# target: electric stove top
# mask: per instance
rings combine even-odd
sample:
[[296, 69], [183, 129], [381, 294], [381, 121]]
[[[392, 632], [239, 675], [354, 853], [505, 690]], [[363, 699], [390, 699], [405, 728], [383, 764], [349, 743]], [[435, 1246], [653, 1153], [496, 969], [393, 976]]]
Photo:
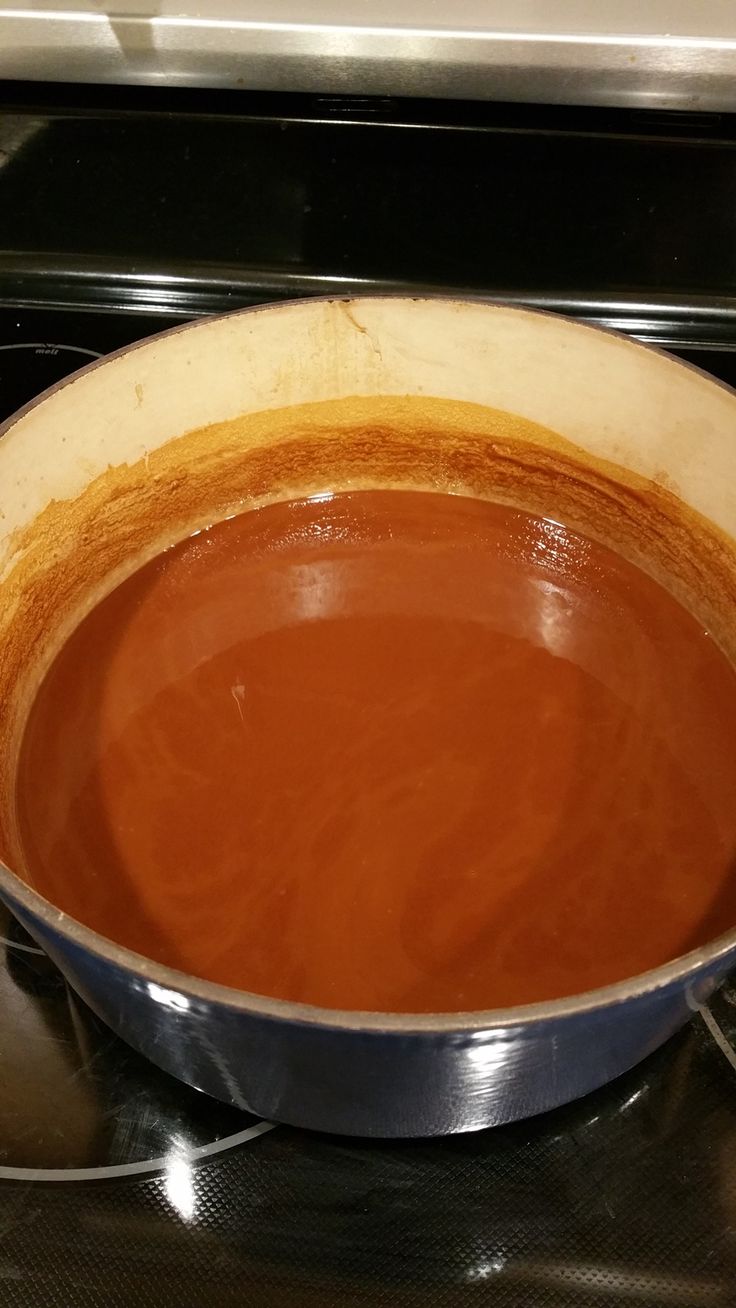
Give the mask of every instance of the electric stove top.
[[[664, 1048], [616, 1083], [569, 1107], [514, 1126], [444, 1140], [382, 1143], [326, 1137], [273, 1125], [217, 1103], [160, 1073], [109, 1033], [72, 993], [36, 944], [0, 909], [0, 1308], [227, 1308], [231, 1305], [459, 1305], [485, 1303], [504, 1308], [734, 1308], [736, 1290], [736, 988], [728, 986]], [[142, 336], [203, 313], [307, 293], [349, 294], [365, 290], [467, 294], [561, 311], [668, 346], [726, 380], [736, 382], [736, 122], [725, 115], [637, 115], [379, 99], [227, 96], [204, 92], [0, 85], [0, 418], [83, 363]]]
[[137, 1305], [141, 1308], [185, 1308], [189, 1305], [403, 1305], [491, 1303], [497, 1308], [587, 1308], [634, 1304], [639, 1308], [714, 1308], [733, 1304], [736, 1278], [736, 991], [727, 987], [689, 1027], [633, 1072], [577, 1104], [520, 1124], [443, 1140], [380, 1143], [321, 1136], [264, 1122], [219, 1104], [160, 1073], [106, 1030], [75, 996], [31, 938], [6, 914], [0, 920], [0, 1302], [4, 1307]]

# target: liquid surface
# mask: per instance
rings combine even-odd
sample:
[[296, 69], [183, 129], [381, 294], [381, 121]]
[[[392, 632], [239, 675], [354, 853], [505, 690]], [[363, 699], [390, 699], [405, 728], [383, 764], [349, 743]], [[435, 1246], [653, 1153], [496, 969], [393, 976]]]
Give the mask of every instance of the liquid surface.
[[271, 506], [228, 520], [166, 552], [120, 586], [91, 613], [62, 648], [32, 707], [19, 763], [18, 812], [29, 880], [55, 904], [116, 941], [195, 975], [271, 996], [341, 1008], [412, 1012], [472, 1010], [559, 997], [625, 978], [674, 957], [736, 924], [736, 674], [709, 637], [665, 591], [617, 555], [555, 523], [480, 501], [431, 494], [370, 491]]

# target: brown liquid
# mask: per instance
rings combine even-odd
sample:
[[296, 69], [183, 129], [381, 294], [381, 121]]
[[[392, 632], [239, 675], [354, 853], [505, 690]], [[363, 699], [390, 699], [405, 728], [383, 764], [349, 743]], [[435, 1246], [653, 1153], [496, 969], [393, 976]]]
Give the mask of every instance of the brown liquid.
[[484, 502], [426, 493], [373, 491], [270, 506], [223, 522], [155, 558], [98, 605], [61, 649], [32, 707], [19, 763], [18, 813], [29, 878], [53, 903], [118, 942], [199, 976], [268, 995], [342, 1008], [413, 1012], [467, 1010], [559, 997], [615, 981], [665, 961], [736, 924], [736, 675], [713, 641], [664, 590], [616, 554], [554, 523]]

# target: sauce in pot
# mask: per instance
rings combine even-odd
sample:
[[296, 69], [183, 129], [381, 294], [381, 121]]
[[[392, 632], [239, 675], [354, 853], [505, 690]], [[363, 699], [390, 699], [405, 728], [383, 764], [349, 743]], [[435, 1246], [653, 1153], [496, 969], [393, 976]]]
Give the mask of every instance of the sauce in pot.
[[262, 994], [338, 1008], [412, 1012], [474, 1010], [560, 997], [615, 981], [658, 965], [736, 925], [736, 673], [709, 635], [663, 588], [607, 548], [552, 521], [479, 500], [407, 491], [360, 491], [272, 505], [224, 521], [159, 555], [98, 604], [61, 648], [31, 708], [19, 762], [17, 805], [28, 878], [49, 900], [113, 940], [185, 972]]

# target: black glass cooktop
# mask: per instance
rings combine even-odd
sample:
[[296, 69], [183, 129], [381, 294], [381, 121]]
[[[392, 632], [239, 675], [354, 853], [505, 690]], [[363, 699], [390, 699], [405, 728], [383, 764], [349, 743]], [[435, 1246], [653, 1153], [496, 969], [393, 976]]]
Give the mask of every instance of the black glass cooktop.
[[726, 989], [707, 1012], [638, 1069], [579, 1103], [518, 1125], [434, 1142], [374, 1143], [320, 1136], [259, 1121], [214, 1102], [157, 1071], [105, 1030], [73, 994], [34, 942], [6, 915], [0, 919], [3, 961], [0, 975], [0, 1304], [25, 1308], [34, 1305], [138, 1305], [142, 1308], [184, 1308], [188, 1305], [402, 1305], [491, 1303], [498, 1308], [590, 1308], [632, 1304], [648, 1308], [732, 1306], [736, 1278], [736, 992]]
[[[490, 1305], [501, 1308], [733, 1308], [736, 1299], [736, 989], [727, 987], [674, 1040], [623, 1079], [576, 1104], [522, 1124], [453, 1139], [385, 1144], [319, 1136], [259, 1121], [176, 1083], [125, 1047], [78, 1001], [34, 942], [0, 909], [0, 1308], [227, 1308], [231, 1305]], [[284, 296], [369, 290], [456, 291], [560, 310], [666, 344], [730, 382], [736, 381], [736, 123], [724, 115], [633, 115], [527, 107], [341, 100], [0, 85], [0, 418], [88, 360], [187, 318]]]

